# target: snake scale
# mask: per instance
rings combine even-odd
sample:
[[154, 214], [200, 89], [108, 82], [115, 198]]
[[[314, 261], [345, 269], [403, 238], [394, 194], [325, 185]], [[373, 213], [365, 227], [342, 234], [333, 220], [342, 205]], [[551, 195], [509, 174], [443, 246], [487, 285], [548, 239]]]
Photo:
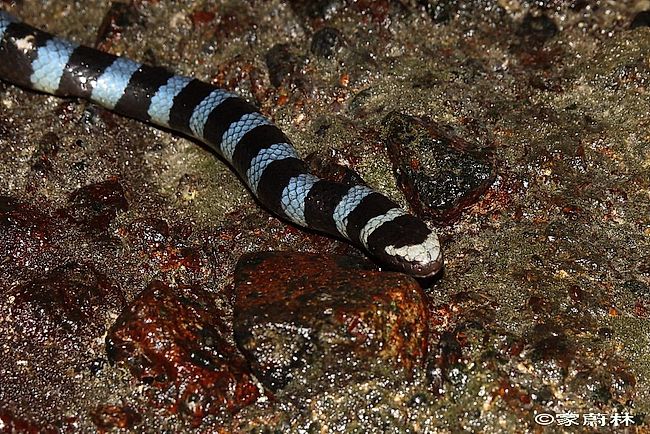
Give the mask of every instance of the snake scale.
[[406, 212], [387, 197], [365, 185], [348, 185], [320, 178], [311, 173], [285, 134], [251, 104], [235, 94], [197, 79], [176, 75], [164, 68], [150, 66], [61, 39], [24, 23], [7, 13], [0, 10], [0, 79], [22, 87], [64, 97], [84, 98], [112, 111], [193, 137], [206, 144], [229, 163], [263, 206], [278, 216], [295, 224], [349, 240], [353, 244], [364, 249], [383, 266], [418, 277], [432, 276], [442, 268], [443, 257], [439, 238], [422, 220]]

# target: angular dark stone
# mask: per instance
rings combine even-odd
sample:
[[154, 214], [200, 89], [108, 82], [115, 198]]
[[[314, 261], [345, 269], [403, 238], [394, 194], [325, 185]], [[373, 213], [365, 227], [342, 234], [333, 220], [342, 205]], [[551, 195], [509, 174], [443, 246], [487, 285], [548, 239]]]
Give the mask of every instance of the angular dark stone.
[[452, 373], [454, 369], [462, 367], [462, 346], [455, 333], [447, 331], [442, 333], [436, 347], [432, 349], [428, 356], [428, 360], [425, 372], [428, 380], [433, 387], [438, 390], [442, 389], [444, 381], [451, 381]]
[[276, 87], [281, 86], [285, 81], [292, 84], [298, 84], [302, 79], [301, 70], [304, 64], [304, 59], [292, 53], [288, 44], [275, 44], [266, 54], [265, 59], [268, 70], [271, 83]]
[[58, 268], [41, 278], [18, 288], [12, 295], [14, 296], [13, 313], [15, 323], [25, 337], [42, 338], [52, 334], [63, 335], [76, 339], [83, 337], [93, 338], [104, 333], [106, 321], [111, 312], [120, 312], [126, 301], [121, 291], [111, 283], [106, 276], [100, 273], [91, 265], [72, 262]]
[[435, 23], [442, 23], [450, 20], [451, 16], [458, 10], [458, 4], [457, 0], [418, 0], [418, 4], [424, 7], [426, 12]]
[[622, 288], [627, 292], [631, 293], [635, 296], [639, 297], [643, 297], [650, 298], [650, 285], [645, 283], [640, 280], [634, 280], [630, 279], [632, 280], [627, 280], [623, 283]]
[[326, 27], [317, 31], [312, 37], [311, 45], [310, 49], [312, 53], [318, 57], [325, 58], [331, 58], [339, 47], [342, 45], [342, 35], [336, 28]]
[[289, 3], [294, 12], [297, 15], [305, 21], [309, 21], [315, 19], [326, 19], [330, 17], [339, 9], [344, 6], [346, 2], [342, 0], [289, 0]]
[[557, 34], [558, 28], [551, 18], [544, 15], [535, 16], [528, 13], [524, 18], [517, 32], [519, 36], [523, 37], [526, 41], [535, 45], [542, 45]]
[[124, 211], [128, 209], [128, 203], [126, 199], [124, 190], [117, 180], [112, 179], [102, 182], [86, 186], [74, 191], [70, 196], [69, 200], [70, 206], [65, 210], [74, 222], [80, 225], [88, 232], [99, 235], [105, 233], [118, 211]]
[[635, 16], [630, 25], [630, 29], [634, 29], [640, 27], [646, 27], [650, 26], [650, 10], [646, 10], [640, 12]]
[[272, 391], [283, 387], [299, 374], [299, 370], [317, 360], [320, 364], [334, 365], [341, 359], [356, 359], [361, 364], [368, 360], [381, 359], [409, 368], [422, 362], [426, 354], [428, 332], [425, 296], [417, 283], [410, 277], [397, 273], [380, 272], [364, 260], [344, 256], [281, 252], [264, 252], [246, 255], [240, 259], [235, 272], [235, 286], [236, 296], [234, 316], [235, 340], [249, 359], [253, 371]]
[[473, 204], [490, 187], [496, 176], [495, 168], [489, 152], [485, 150], [474, 150], [475, 146], [446, 131], [434, 122], [422, 120], [414, 117], [392, 112], [384, 120], [386, 131], [386, 144], [399, 187], [404, 193], [410, 205], [419, 215], [436, 220], [441, 223], [447, 223], [459, 217], [463, 209]]
[[106, 340], [107, 352], [110, 359], [125, 365], [136, 378], [160, 388], [177, 403], [176, 407], [183, 413], [191, 415], [197, 424], [205, 414], [216, 414], [226, 411], [233, 413], [256, 400], [260, 392], [247, 368], [246, 361], [228, 339], [231, 332], [224, 320], [225, 314], [215, 304], [214, 296], [201, 288], [188, 286], [177, 288], [171, 288], [162, 282], [154, 281], [141, 293], [119, 317], [109, 331]]

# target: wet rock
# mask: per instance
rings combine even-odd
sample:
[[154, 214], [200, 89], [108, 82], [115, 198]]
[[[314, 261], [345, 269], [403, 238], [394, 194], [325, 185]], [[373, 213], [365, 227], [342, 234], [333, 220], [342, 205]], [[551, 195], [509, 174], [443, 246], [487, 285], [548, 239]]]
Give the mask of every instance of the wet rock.
[[554, 37], [558, 31], [558, 27], [550, 18], [545, 15], [536, 16], [528, 13], [524, 18], [517, 32], [526, 42], [535, 45], [543, 45], [548, 40]]
[[565, 369], [570, 365], [575, 355], [575, 348], [565, 331], [560, 327], [554, 324], [542, 323], [535, 326], [531, 334], [531, 341], [533, 341], [531, 359], [537, 361], [541, 360], [546, 361], [552, 360], [557, 362], [559, 366]]
[[646, 10], [640, 12], [635, 16], [630, 25], [630, 29], [634, 29], [640, 27], [649, 27], [650, 25], [650, 10]]
[[111, 2], [110, 6], [104, 17], [102, 22], [97, 32], [97, 36], [95, 44], [98, 48], [106, 50], [110, 47], [113, 40], [118, 40], [125, 29], [136, 23], [143, 23], [143, 17], [135, 6], [131, 3]]
[[38, 151], [32, 156], [31, 163], [31, 170], [40, 174], [44, 175], [51, 171], [53, 165], [52, 161], [57, 155], [60, 147], [59, 144], [59, 138], [56, 133], [50, 132], [44, 134], [39, 143]]
[[234, 318], [235, 339], [250, 361], [253, 371], [272, 391], [282, 388], [298, 375], [301, 368], [317, 361], [324, 365], [335, 365], [338, 360], [355, 358], [361, 361], [379, 358], [408, 368], [423, 362], [427, 345], [427, 312], [424, 295], [416, 282], [407, 276], [397, 273], [380, 272], [364, 260], [343, 256], [280, 252], [264, 252], [246, 255], [240, 259], [235, 272], [235, 288], [236, 296]]
[[370, 19], [373, 23], [387, 25], [394, 19], [401, 19], [406, 17], [409, 11], [408, 7], [404, 2], [388, 0], [358, 0], [350, 2], [349, 9], [359, 14]]
[[446, 331], [442, 333], [436, 347], [430, 351], [425, 372], [429, 383], [440, 393], [443, 389], [443, 383], [450, 380], [452, 370], [460, 367], [462, 358], [462, 348], [461, 344], [458, 340], [455, 333]]
[[602, 327], [598, 329], [597, 334], [601, 337], [605, 339], [609, 339], [612, 338], [613, 334], [613, 330], [610, 328], [606, 327]]
[[313, 35], [310, 48], [312, 53], [318, 57], [325, 58], [331, 58], [339, 47], [342, 45], [342, 35], [336, 28], [326, 27], [319, 30]]
[[122, 429], [132, 428], [133, 426], [141, 421], [141, 415], [135, 410], [129, 406], [103, 405], [96, 408], [91, 414], [91, 418], [96, 427], [103, 430], [113, 429], [117, 428]]
[[5, 409], [0, 408], [0, 428], [3, 433], [12, 434], [53, 434], [61, 432], [52, 426], [42, 426], [33, 422], [17, 416]]
[[126, 245], [144, 261], [139, 264], [140, 269], [155, 272], [171, 273], [176, 283], [203, 282], [210, 278], [213, 272], [214, 261], [210, 254], [209, 250], [188, 241], [191, 232], [190, 228], [180, 225], [170, 228], [165, 220], [154, 218], [141, 218], [135, 220], [125, 230], [119, 231]]
[[231, 4], [221, 4], [218, 6], [213, 6], [215, 14], [218, 18], [215, 27], [214, 35], [217, 47], [224, 41], [229, 39], [240, 38], [250, 41], [255, 39], [255, 30], [259, 24], [256, 20], [256, 17], [250, 14], [250, 9], [242, 7], [236, 3]]
[[216, 18], [216, 13], [210, 10], [197, 10], [192, 12], [189, 17], [195, 27], [205, 25], [211, 23]]
[[598, 405], [608, 405], [623, 404], [630, 399], [634, 399], [634, 388], [636, 384], [636, 378], [625, 369], [625, 361], [619, 360], [620, 365], [608, 369], [602, 366], [594, 366], [596, 367], [585, 366], [570, 380], [569, 384], [571, 388], [584, 396], [588, 396], [592, 401]]
[[105, 330], [106, 321], [110, 313], [120, 311], [125, 303], [123, 293], [110, 282], [106, 276], [100, 273], [91, 265], [71, 262], [52, 271], [42, 278], [28, 283], [16, 289], [12, 294], [14, 301], [12, 308], [12, 315], [16, 326], [24, 336], [39, 337], [46, 337], [52, 334], [60, 334], [77, 339], [83, 337], [91, 338], [101, 335]]
[[44, 210], [40, 210], [34, 206], [21, 202], [17, 199], [7, 196], [0, 196], [0, 258], [2, 258], [2, 269], [0, 276], [15, 270], [24, 270], [42, 265], [45, 252], [52, 249], [52, 237], [55, 230], [54, 225], [57, 219], [53, 219]]
[[90, 361], [87, 366], [88, 369], [91, 374], [96, 375], [100, 373], [103, 370], [107, 363], [107, 360], [104, 358], [97, 358]]
[[161, 219], [153, 218], [140, 218], [131, 223], [128, 229], [127, 240], [130, 246], [140, 251], [144, 251], [157, 250], [168, 241], [170, 230], [167, 222]]
[[649, 298], [650, 296], [650, 285], [645, 283], [640, 280], [628, 280], [623, 283], [622, 287], [625, 291], [630, 293], [638, 297], [642, 297]]
[[410, 205], [419, 215], [446, 223], [458, 218], [462, 210], [475, 203], [494, 181], [496, 174], [489, 151], [478, 149], [473, 145], [442, 129], [439, 125], [413, 117], [393, 112], [384, 119], [386, 144], [399, 187], [404, 193]]
[[449, 21], [452, 15], [458, 10], [457, 0], [418, 0], [418, 4], [424, 7], [426, 12], [435, 23], [443, 23]]
[[280, 87], [284, 82], [294, 85], [298, 85], [304, 80], [301, 72], [305, 61], [304, 58], [292, 53], [290, 46], [287, 44], [275, 44], [266, 54], [265, 59], [269, 74], [270, 80], [273, 86]]
[[305, 21], [309, 21], [315, 19], [328, 19], [339, 9], [344, 6], [346, 2], [343, 0], [317, 0], [313, 1], [297, 0], [289, 0], [289, 3], [292, 9], [299, 17]]
[[109, 226], [116, 216], [118, 211], [126, 211], [128, 208], [128, 203], [126, 199], [124, 190], [117, 180], [112, 179], [107, 181], [86, 186], [74, 191], [70, 196], [69, 201], [70, 205], [65, 211], [75, 223], [79, 225], [88, 232], [95, 235], [105, 235]]
[[192, 417], [198, 423], [205, 414], [218, 414], [225, 411], [233, 413], [258, 399], [259, 391], [248, 370], [245, 360], [228, 339], [230, 332], [225, 322], [225, 314], [217, 307], [213, 296], [202, 288], [188, 286], [172, 288], [159, 281], [154, 281], [140, 294], [120, 316], [110, 330], [106, 339], [107, 352], [111, 360], [125, 365], [136, 378], [159, 388], [175, 403], [174, 408]]

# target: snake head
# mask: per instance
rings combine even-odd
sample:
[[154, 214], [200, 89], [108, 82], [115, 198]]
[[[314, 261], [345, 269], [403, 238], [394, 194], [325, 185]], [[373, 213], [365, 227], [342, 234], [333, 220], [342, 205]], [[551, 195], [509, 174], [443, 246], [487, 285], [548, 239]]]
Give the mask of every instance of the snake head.
[[444, 260], [441, 244], [437, 235], [421, 220], [411, 214], [403, 214], [382, 224], [365, 239], [363, 244], [374, 257], [383, 264], [386, 264], [392, 268], [419, 278], [425, 278], [434, 276], [443, 268]]

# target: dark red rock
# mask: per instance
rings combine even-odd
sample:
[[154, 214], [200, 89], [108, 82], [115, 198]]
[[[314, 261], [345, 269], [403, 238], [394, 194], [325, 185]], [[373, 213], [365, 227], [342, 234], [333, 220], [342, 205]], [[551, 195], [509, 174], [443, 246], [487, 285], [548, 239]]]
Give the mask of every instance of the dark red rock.
[[364, 260], [345, 256], [281, 252], [264, 252], [246, 255], [240, 259], [235, 272], [235, 291], [234, 330], [237, 343], [249, 359], [253, 370], [266, 386], [273, 390], [283, 387], [297, 375], [300, 368], [317, 360], [322, 364], [334, 364], [339, 360], [348, 358], [364, 361], [377, 358], [409, 368], [422, 362], [426, 354], [428, 330], [425, 296], [415, 280], [400, 273], [380, 272]]
[[137, 219], [130, 223], [125, 229], [119, 232], [125, 242], [132, 250], [159, 258], [159, 262], [166, 262], [174, 258], [183, 257], [178, 251], [188, 247], [187, 239], [191, 236], [191, 228], [181, 225], [170, 227], [166, 221], [161, 219], [144, 217]]
[[215, 19], [216, 15], [213, 11], [205, 10], [199, 10], [194, 12], [189, 16], [194, 26], [197, 26], [207, 24], [211, 22]]
[[107, 317], [113, 312], [120, 312], [126, 301], [121, 291], [91, 265], [72, 262], [55, 269], [42, 278], [33, 281], [18, 288], [12, 293], [14, 300], [12, 311], [14, 323], [24, 337], [47, 337], [52, 334], [61, 334], [72, 339], [91, 338], [104, 334]]
[[8, 410], [0, 408], [0, 429], [2, 433], [7, 434], [55, 434], [61, 432], [52, 426], [41, 426], [33, 422], [20, 417], [18, 417]]
[[204, 282], [213, 275], [215, 262], [209, 252], [211, 247], [206, 249], [199, 245], [189, 243], [188, 238], [191, 233], [190, 228], [180, 225], [170, 228], [166, 221], [154, 218], [142, 218], [134, 221], [126, 228], [118, 231], [127, 246], [144, 261], [139, 264], [140, 269], [173, 274], [175, 281], [180, 284], [191, 282]]
[[530, 394], [516, 385], [512, 383], [507, 379], [501, 379], [499, 382], [499, 386], [493, 392], [493, 396], [501, 398], [515, 411], [521, 411], [523, 406], [529, 405], [531, 401]]
[[33, 237], [40, 240], [47, 240], [49, 233], [48, 229], [50, 216], [46, 214], [41, 210], [31, 205], [20, 202], [18, 199], [7, 196], [0, 196], [0, 227], [3, 234], [17, 229], [24, 232], [29, 236]]
[[128, 203], [126, 199], [124, 190], [118, 181], [114, 179], [111, 179], [106, 181], [86, 186], [74, 191], [70, 196], [69, 201], [70, 205], [65, 211], [75, 223], [79, 224], [83, 229], [90, 233], [98, 235], [104, 234], [115, 217], [118, 211], [124, 211], [128, 209]]
[[97, 407], [91, 414], [91, 419], [97, 427], [104, 430], [117, 428], [124, 429], [132, 428], [136, 424], [140, 422], [141, 418], [140, 414], [129, 406], [103, 405]]
[[170, 230], [166, 221], [155, 218], [141, 218], [132, 222], [128, 228], [127, 240], [130, 246], [136, 250], [143, 251], [158, 250], [167, 242], [170, 234]]
[[532, 341], [532, 351], [531, 358], [535, 361], [547, 361], [552, 360], [558, 363], [564, 370], [570, 365], [575, 356], [575, 347], [564, 329], [554, 324], [546, 323], [542, 323], [535, 326], [531, 334], [530, 340]]
[[216, 305], [214, 296], [201, 288], [187, 286], [173, 289], [159, 281], [153, 281], [130, 305], [120, 316], [110, 330], [106, 338], [107, 352], [111, 360], [125, 365], [135, 377], [163, 390], [174, 402], [173, 410], [188, 414], [198, 423], [204, 415], [227, 411], [233, 413], [256, 400], [260, 393], [248, 370], [246, 361], [228, 339], [231, 333], [225, 321], [225, 314]]
[[96, 47], [105, 51], [110, 51], [109, 49], [113, 41], [118, 40], [125, 29], [135, 23], [142, 21], [142, 16], [138, 9], [133, 3], [111, 2], [109, 9], [107, 11], [97, 32], [97, 37], [95, 43]]
[[11, 273], [19, 273], [27, 269], [42, 266], [45, 253], [53, 249], [52, 238], [57, 220], [52, 218], [46, 211], [31, 205], [23, 203], [14, 198], [6, 196], [0, 196], [0, 256], [2, 263], [0, 275], [15, 283], [16, 277], [11, 278]]
[[258, 24], [248, 8], [244, 8], [235, 3], [229, 6], [228, 4], [221, 4], [216, 7], [218, 19], [215, 26], [214, 37], [217, 44], [217, 47], [225, 41], [230, 39], [243, 38], [249, 37], [254, 34]]
[[413, 210], [422, 217], [430, 218], [441, 223], [448, 223], [458, 218], [463, 210], [475, 203], [490, 186], [497, 175], [489, 150], [481, 149], [446, 130], [434, 122], [392, 112], [384, 120], [386, 131], [386, 144], [399, 187], [404, 193]]

